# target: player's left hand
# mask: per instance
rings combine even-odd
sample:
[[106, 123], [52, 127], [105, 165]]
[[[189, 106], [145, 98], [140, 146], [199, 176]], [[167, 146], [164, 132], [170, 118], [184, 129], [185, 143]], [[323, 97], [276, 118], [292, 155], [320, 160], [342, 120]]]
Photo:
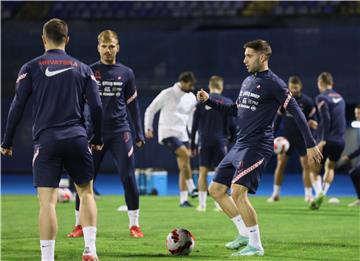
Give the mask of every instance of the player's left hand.
[[143, 140], [140, 140], [136, 141], [136, 146], [140, 148], [141, 147], [145, 144], [145, 141]]
[[308, 123], [309, 128], [313, 129], [317, 129], [318, 125], [318, 123], [314, 120], [309, 120]]
[[320, 164], [322, 159], [323, 159], [323, 156], [318, 147], [319, 146], [314, 146], [316, 147], [308, 148], [307, 151], [307, 155], [309, 163], [309, 164], [313, 164], [315, 163]]
[[154, 134], [152, 130], [148, 129], [145, 133], [145, 137], [148, 139], [152, 139], [154, 136]]
[[104, 145], [102, 144], [103, 145], [99, 145], [91, 144], [90, 146], [92, 151], [101, 151]]
[[13, 153], [12, 151], [12, 147], [8, 148], [5, 148], [1, 147], [1, 154], [5, 156], [9, 156], [11, 157]]

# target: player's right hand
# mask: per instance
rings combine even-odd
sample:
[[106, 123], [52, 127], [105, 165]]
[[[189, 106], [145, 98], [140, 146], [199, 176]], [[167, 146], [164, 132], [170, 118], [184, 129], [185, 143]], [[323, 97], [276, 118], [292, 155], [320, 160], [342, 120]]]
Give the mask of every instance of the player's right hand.
[[343, 162], [349, 162], [350, 160], [349, 156], [347, 155], [343, 155], [345, 156], [342, 156], [340, 161]]
[[5, 156], [9, 156], [11, 157], [13, 153], [12, 152], [12, 147], [8, 148], [5, 148], [1, 147], [1, 154]]
[[191, 151], [191, 157], [194, 157], [198, 155], [198, 149], [196, 148], [192, 148]]
[[154, 136], [153, 131], [148, 129], [147, 131], [146, 129], [145, 136], [147, 139], [152, 139]]
[[325, 144], [326, 146], [326, 141], [320, 141], [317, 146], [319, 148], [320, 152], [322, 152], [324, 148]]
[[104, 145], [102, 144], [103, 145], [99, 145], [91, 144], [90, 146], [92, 151], [101, 151]]
[[205, 91], [202, 88], [201, 90], [197, 92], [197, 97], [198, 101], [202, 102], [206, 102], [209, 98], [209, 94]]
[[323, 156], [318, 146], [313, 146], [315, 147], [309, 148], [307, 150], [307, 154], [308, 160], [310, 165], [313, 165], [315, 163], [320, 164], [323, 158]]
[[145, 141], [141, 139], [140, 139], [136, 141], [136, 145], [139, 149], [140, 148], [145, 144]]

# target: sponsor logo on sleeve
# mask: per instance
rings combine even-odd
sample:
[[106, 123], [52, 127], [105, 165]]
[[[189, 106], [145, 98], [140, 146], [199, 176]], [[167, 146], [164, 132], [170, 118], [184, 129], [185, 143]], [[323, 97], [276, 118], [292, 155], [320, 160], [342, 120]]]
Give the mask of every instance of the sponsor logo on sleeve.
[[24, 73], [20, 75], [19, 75], [16, 81], [16, 83], [18, 83], [25, 78], [26, 78], [27, 74], [28, 73]]

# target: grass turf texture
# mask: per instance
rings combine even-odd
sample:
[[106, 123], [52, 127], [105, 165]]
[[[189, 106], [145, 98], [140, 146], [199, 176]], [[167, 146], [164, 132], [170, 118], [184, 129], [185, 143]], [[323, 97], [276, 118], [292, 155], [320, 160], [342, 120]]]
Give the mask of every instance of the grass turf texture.
[[[253, 197], [251, 200], [257, 211], [259, 216], [262, 240], [265, 251], [265, 257], [229, 258], [231, 251], [224, 248], [225, 243], [233, 239], [236, 234], [235, 227], [225, 214], [213, 211], [213, 202], [208, 199], [208, 212], [199, 214], [194, 208], [178, 208], [178, 197], [141, 197], [141, 212], [140, 220], [142, 229], [146, 237], [142, 239], [129, 238], [128, 219], [126, 212], [116, 212], [117, 207], [124, 203], [123, 197], [115, 196], [103, 196], [97, 202], [99, 212], [97, 246], [98, 254], [101, 261], [122, 260], [227, 260], [237, 259], [246, 260], [360, 260], [360, 215], [359, 208], [350, 208], [346, 206], [354, 198], [340, 198], [341, 204], [329, 204], [325, 202], [319, 211], [310, 211], [304, 202], [302, 197], [284, 197], [277, 203], [270, 204], [265, 202], [265, 197]], [[36, 196], [7, 196], [2, 196], [2, 238], [1, 245], [2, 255], [1, 260], [40, 260], [40, 251], [37, 224], [38, 204]], [[56, 260], [80, 260], [83, 247], [83, 238], [66, 238], [74, 224], [74, 203], [66, 203], [57, 205], [58, 224], [59, 228], [56, 244]], [[191, 231], [195, 237], [195, 248], [189, 257], [172, 257], [167, 251], [165, 245], [166, 236], [175, 227], [182, 227]], [[192, 200], [195, 206], [198, 200]]]

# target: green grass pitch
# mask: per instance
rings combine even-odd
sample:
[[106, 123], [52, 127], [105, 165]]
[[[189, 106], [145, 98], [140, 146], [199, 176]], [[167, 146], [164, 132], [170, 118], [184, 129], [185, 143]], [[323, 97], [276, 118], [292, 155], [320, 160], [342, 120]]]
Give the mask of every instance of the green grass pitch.
[[[265, 257], [228, 258], [232, 252], [224, 248], [224, 244], [236, 235], [236, 230], [233, 224], [224, 214], [213, 211], [213, 204], [210, 198], [208, 202], [208, 211], [204, 213], [198, 213], [195, 208], [187, 209], [178, 208], [178, 197], [141, 197], [141, 212], [140, 220], [142, 229], [145, 234], [145, 238], [141, 239], [130, 238], [128, 234], [128, 218], [126, 213], [116, 211], [117, 207], [125, 202], [122, 196], [103, 196], [97, 201], [99, 214], [98, 223], [97, 249], [100, 261], [125, 260], [208, 260], [310, 260], [360, 260], [360, 208], [347, 208], [347, 203], [352, 202], [352, 198], [340, 198], [341, 203], [336, 205], [325, 203], [319, 211], [309, 211], [302, 197], [283, 197], [279, 203], [267, 204], [264, 197], [255, 197], [251, 199], [258, 213], [262, 240], [265, 251]], [[40, 260], [40, 254], [37, 224], [38, 203], [36, 196], [2, 196], [1, 260]], [[70, 239], [65, 236], [73, 228], [74, 218], [74, 203], [65, 203], [57, 206], [59, 229], [56, 244], [56, 260], [81, 260], [81, 255], [83, 248], [83, 238]], [[165, 240], [168, 233], [175, 227], [184, 227], [192, 232], [195, 237], [195, 248], [189, 257], [173, 257], [168, 254], [165, 245]], [[195, 205], [198, 200], [191, 200]]]

